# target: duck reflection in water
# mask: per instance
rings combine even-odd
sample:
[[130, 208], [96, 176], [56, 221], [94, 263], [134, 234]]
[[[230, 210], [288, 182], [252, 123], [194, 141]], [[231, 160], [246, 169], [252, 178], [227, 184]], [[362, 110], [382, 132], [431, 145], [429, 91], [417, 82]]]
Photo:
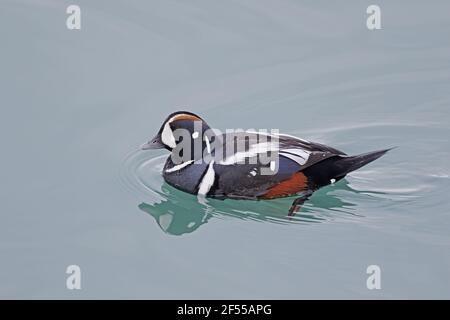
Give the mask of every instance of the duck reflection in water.
[[[283, 224], [294, 223], [300, 223], [307, 224], [324, 222], [332, 219], [337, 215], [356, 216], [355, 211], [356, 204], [342, 199], [349, 198], [348, 194], [358, 195], [370, 197], [365, 191], [358, 191], [350, 187], [345, 179], [332, 186], [316, 191], [300, 209], [290, 216], [286, 214], [293, 198], [284, 198], [265, 201], [223, 200], [210, 199], [202, 204], [196, 197], [178, 190], [165, 183], [161, 187], [163, 198], [160, 202], [148, 203], [140, 203], [139, 208], [153, 217], [160, 228], [166, 233], [173, 235], [181, 235], [195, 231], [214, 217], [220, 219], [233, 218]], [[335, 194], [342, 193], [342, 198]]]

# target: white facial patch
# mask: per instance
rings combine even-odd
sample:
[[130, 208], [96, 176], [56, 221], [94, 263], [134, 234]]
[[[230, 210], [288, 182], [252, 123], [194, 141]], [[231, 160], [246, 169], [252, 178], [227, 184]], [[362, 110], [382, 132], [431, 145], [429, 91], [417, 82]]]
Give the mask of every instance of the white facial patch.
[[171, 120], [170, 120], [165, 123], [161, 136], [161, 139], [164, 144], [172, 148], [175, 148], [176, 146], [175, 138], [172, 129], [170, 128], [170, 124]]
[[204, 137], [205, 139], [207, 151], [210, 155], [211, 152], [211, 148], [209, 138], [205, 135]]
[[[177, 120], [177, 117], [183, 116], [181, 114], [177, 114], [168, 120], [167, 121], [164, 126], [163, 130], [161, 134], [161, 139], [164, 144], [172, 148], [176, 148], [176, 143], [174, 135], [170, 125], [173, 121]], [[195, 132], [191, 135], [194, 139], [198, 137], [200, 133], [196, 132]]]

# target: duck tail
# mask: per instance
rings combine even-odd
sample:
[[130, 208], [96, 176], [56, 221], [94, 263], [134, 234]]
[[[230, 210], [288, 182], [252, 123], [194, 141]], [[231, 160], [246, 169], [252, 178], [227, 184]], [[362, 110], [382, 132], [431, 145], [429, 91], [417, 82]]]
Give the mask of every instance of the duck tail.
[[304, 170], [304, 173], [307, 177], [311, 187], [316, 189], [329, 184], [340, 180], [343, 178], [349, 173], [362, 167], [379, 158], [393, 148], [375, 151], [353, 156], [340, 155], [326, 159]]
[[385, 154], [394, 148], [388, 148], [390, 149], [385, 149], [366, 153], [358, 155], [352, 156], [344, 156], [338, 160], [334, 163], [336, 170], [338, 174], [337, 178], [345, 176], [345, 175], [362, 167], [379, 158]]

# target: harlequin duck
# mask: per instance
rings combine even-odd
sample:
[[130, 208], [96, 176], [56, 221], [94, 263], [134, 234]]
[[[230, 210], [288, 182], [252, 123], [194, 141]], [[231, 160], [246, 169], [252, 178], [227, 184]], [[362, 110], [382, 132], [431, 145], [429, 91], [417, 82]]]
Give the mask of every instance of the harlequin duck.
[[298, 196], [288, 213], [293, 214], [304, 201], [318, 188], [338, 181], [351, 172], [377, 159], [391, 149], [386, 149], [353, 156], [331, 147], [284, 134], [249, 131], [234, 131], [223, 134], [212, 128], [198, 115], [185, 111], [179, 111], [169, 115], [154, 138], [142, 146], [143, 150], [165, 148], [171, 152], [164, 166], [163, 175], [166, 182], [176, 188], [201, 197], [261, 200], [292, 196]]

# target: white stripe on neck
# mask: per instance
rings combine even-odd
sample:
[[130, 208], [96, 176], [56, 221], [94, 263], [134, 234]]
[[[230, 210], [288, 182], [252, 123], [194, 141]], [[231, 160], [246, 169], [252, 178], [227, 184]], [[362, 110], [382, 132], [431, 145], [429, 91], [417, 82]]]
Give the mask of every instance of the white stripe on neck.
[[214, 183], [215, 178], [215, 174], [213, 166], [214, 164], [214, 160], [212, 160], [209, 164], [208, 168], [200, 184], [198, 192], [198, 195], [205, 196], [209, 192], [211, 188]]
[[194, 160], [191, 160], [184, 162], [178, 165], [176, 165], [171, 168], [165, 170], [166, 173], [174, 172], [179, 170], [189, 165], [194, 162]]

